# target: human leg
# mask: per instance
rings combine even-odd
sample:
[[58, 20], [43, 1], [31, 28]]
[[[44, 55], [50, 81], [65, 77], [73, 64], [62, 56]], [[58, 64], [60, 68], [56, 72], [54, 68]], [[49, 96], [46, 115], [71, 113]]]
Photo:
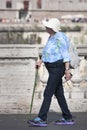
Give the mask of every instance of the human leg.
[[[38, 115], [41, 119], [46, 120], [47, 118], [47, 113], [48, 113], [51, 101], [53, 95], [57, 86], [57, 79], [58, 79], [56, 75], [57, 74], [52, 74], [50, 71], [48, 80], [47, 85], [44, 92], [44, 97], [41, 108]], [[52, 69], [53, 69], [53, 68], [52, 67]], [[52, 70], [52, 72], [53, 72], [53, 71]]]
[[46, 67], [49, 73], [49, 77], [48, 80], [47, 85], [44, 92], [44, 99], [40, 110], [38, 115], [41, 119], [46, 120], [47, 118], [47, 113], [48, 113], [51, 101], [51, 99], [56, 90], [58, 86], [58, 83], [60, 79], [63, 75], [63, 72], [62, 71], [64, 70], [64, 66], [62, 61], [58, 61], [58, 62], [51, 64], [46, 64]]
[[60, 81], [57, 88], [56, 87], [55, 95], [59, 104], [60, 108], [61, 108], [63, 117], [66, 119], [71, 119], [72, 117], [72, 116], [68, 108], [68, 106], [64, 95], [64, 91], [62, 83], [62, 79], [60, 79]]

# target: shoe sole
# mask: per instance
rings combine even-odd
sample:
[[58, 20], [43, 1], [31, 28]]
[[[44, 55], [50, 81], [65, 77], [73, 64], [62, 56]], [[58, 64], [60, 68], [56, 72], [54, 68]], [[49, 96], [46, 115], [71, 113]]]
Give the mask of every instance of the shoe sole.
[[28, 122], [30, 125], [42, 127], [46, 127], [48, 125], [46, 124], [37, 124], [30, 121]]
[[64, 122], [60, 123], [54, 123], [57, 125], [63, 125], [61, 124], [66, 125], [74, 125], [76, 123], [74, 122], [68, 122], [62, 123]]

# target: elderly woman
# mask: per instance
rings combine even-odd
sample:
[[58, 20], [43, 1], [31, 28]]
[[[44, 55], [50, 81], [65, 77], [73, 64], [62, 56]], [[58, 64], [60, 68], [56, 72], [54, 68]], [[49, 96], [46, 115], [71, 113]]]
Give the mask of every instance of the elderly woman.
[[48, 69], [49, 76], [46, 87], [44, 93], [44, 97], [43, 102], [41, 108], [37, 117], [32, 120], [29, 120], [28, 123], [35, 126], [47, 126], [47, 116], [50, 106], [52, 97], [54, 94], [58, 102], [61, 109], [63, 118], [59, 119], [56, 122], [55, 120], [55, 124], [74, 124], [74, 121], [72, 120], [72, 116], [68, 108], [64, 94], [63, 86], [62, 82], [62, 78], [65, 74], [65, 77], [67, 81], [71, 79], [70, 70], [69, 66], [70, 58], [68, 50], [69, 44], [68, 45], [69, 41], [68, 39], [65, 35], [65, 34], [59, 31], [60, 29], [60, 22], [59, 20], [55, 18], [52, 18], [48, 21], [43, 21], [43, 24], [46, 28], [46, 30], [50, 35], [47, 42], [45, 47], [44, 47], [41, 60], [37, 62], [38, 67], [40, 67], [42, 62], [45, 64], [47, 71]]

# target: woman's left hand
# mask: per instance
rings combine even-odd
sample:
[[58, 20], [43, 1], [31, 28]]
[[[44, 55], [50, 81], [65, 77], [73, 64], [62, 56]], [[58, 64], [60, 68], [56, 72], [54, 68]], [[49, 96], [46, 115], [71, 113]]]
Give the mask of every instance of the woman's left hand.
[[69, 70], [65, 70], [65, 77], [66, 81], [70, 80], [72, 76]]

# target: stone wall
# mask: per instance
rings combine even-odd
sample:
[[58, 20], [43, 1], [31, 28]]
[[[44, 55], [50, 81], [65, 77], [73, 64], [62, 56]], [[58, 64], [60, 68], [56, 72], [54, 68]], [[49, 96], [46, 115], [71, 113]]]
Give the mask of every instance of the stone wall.
[[35, 62], [37, 58], [38, 54], [37, 55], [36, 47], [35, 46], [23, 45], [11, 45], [5, 44], [7, 45], [0, 45], [0, 113], [28, 113], [29, 111], [29, 107], [30, 105], [32, 92], [34, 84], [35, 74]]
[[[35, 79], [35, 63], [37, 59], [38, 55], [38, 47], [40, 55], [42, 52], [42, 48], [44, 48], [40, 45], [36, 46], [38, 45], [19, 44], [0, 44], [0, 113], [3, 114], [11, 113], [18, 114], [23, 113], [21, 114], [28, 113], [29, 113], [31, 100], [32, 93]], [[86, 71], [87, 65], [87, 61], [84, 59], [82, 59], [80, 67], [80, 72], [76, 71], [73, 76], [73, 85], [72, 83], [68, 83], [70, 84], [70, 87], [65, 84], [64, 85], [65, 91], [65, 95], [67, 99], [68, 104], [71, 111], [87, 111], [87, 75]], [[42, 66], [41, 70], [40, 68], [39, 71], [39, 76], [35, 93], [34, 103], [32, 111], [32, 113], [38, 113], [39, 110], [43, 99], [43, 92], [45, 88], [47, 77], [47, 72], [45, 71], [46, 69]], [[51, 109], [53, 111], [60, 111], [59, 105], [58, 105], [56, 100], [54, 96], [53, 99], [50, 110]], [[83, 50], [87, 47], [85, 46], [81, 52], [84, 52], [82, 53], [79, 52], [79, 53], [82, 57], [85, 51]], [[82, 77], [80, 77], [80, 75], [82, 72]], [[43, 79], [44, 81], [44, 85], [42, 81]]]

